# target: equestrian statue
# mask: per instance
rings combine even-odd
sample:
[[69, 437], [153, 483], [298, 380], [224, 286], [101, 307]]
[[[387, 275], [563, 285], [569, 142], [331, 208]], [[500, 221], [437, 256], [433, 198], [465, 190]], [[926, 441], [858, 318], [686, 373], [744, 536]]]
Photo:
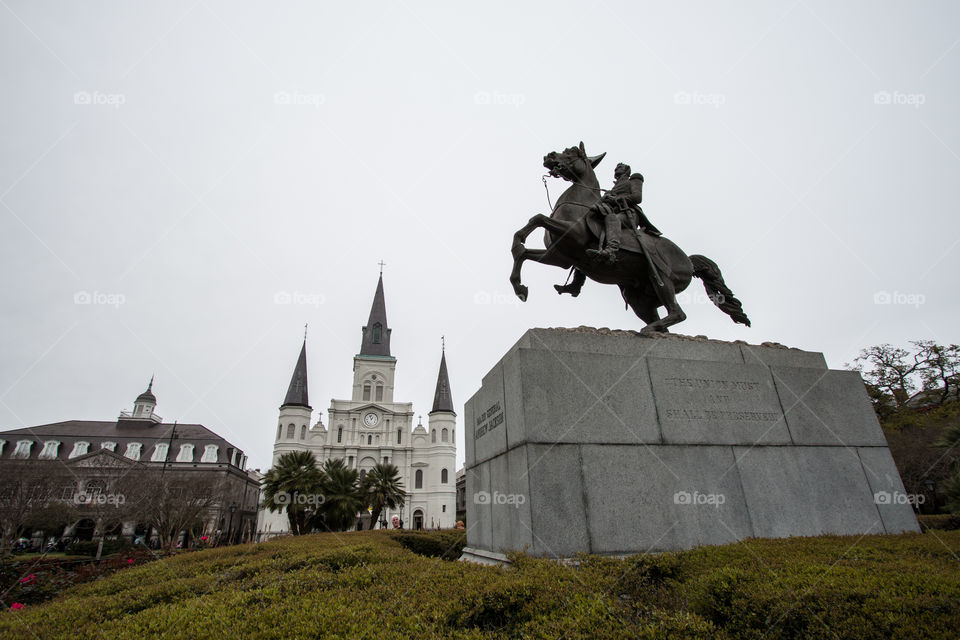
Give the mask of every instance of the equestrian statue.
[[[538, 214], [514, 234], [512, 249], [514, 261], [510, 281], [520, 301], [526, 301], [529, 289], [521, 283], [522, 264], [528, 260], [572, 270], [572, 282], [554, 287], [559, 294], [578, 296], [587, 277], [597, 282], [617, 285], [628, 307], [646, 323], [640, 333], [667, 332], [669, 327], [683, 321], [686, 317], [675, 296], [686, 289], [693, 277], [700, 278], [711, 300], [735, 322], [750, 326], [750, 321], [743, 311], [741, 303], [726, 285], [717, 264], [702, 255], [687, 255], [650, 223], [641, 208], [643, 176], [624, 164], [618, 164], [614, 174], [615, 184], [609, 191], [601, 189], [594, 170], [606, 154], [589, 157], [581, 141], [579, 146], [545, 155], [543, 164], [551, 175], [573, 183], [560, 197], [549, 216]], [[527, 249], [523, 243], [537, 227], [545, 230], [545, 249]], [[666, 315], [660, 318], [659, 307], [665, 307]]]

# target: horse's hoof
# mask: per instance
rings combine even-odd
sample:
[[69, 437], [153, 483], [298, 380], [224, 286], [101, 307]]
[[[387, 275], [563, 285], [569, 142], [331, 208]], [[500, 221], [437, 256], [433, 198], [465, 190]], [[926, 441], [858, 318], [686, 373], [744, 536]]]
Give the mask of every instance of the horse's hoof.
[[522, 302], [526, 302], [528, 295], [528, 289], [526, 286], [522, 286], [517, 289], [516, 293], [518, 297]]

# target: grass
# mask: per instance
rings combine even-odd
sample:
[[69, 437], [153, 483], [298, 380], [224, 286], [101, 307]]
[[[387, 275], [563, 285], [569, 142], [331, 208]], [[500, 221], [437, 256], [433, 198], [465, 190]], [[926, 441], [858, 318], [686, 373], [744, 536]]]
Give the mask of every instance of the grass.
[[54, 601], [0, 614], [0, 638], [266, 638], [752, 638], [955, 638], [960, 627], [960, 530], [890, 536], [796, 538], [783, 540], [751, 540], [721, 547], [707, 547], [681, 553], [615, 559], [583, 556], [575, 568], [515, 554], [510, 568], [484, 567], [441, 559], [463, 542], [452, 532], [417, 534], [417, 539], [377, 531], [314, 535], [189, 553], [126, 569], [103, 579], [70, 588]]

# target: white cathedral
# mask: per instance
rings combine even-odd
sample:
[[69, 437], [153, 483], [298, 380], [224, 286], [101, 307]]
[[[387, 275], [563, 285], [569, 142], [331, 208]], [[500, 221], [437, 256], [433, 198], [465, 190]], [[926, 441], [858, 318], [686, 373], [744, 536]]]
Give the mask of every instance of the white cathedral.
[[[320, 419], [310, 428], [312, 409], [308, 401], [305, 339], [279, 415], [272, 461], [274, 466], [281, 455], [295, 451], [310, 451], [321, 466], [329, 458], [340, 458], [363, 475], [379, 462], [389, 462], [398, 467], [407, 498], [404, 507], [381, 515], [389, 524], [396, 515], [406, 528], [451, 528], [455, 526], [456, 501], [455, 484], [456, 445], [455, 438], [456, 414], [453, 407], [444, 350], [441, 358], [434, 400], [426, 429], [421, 423], [413, 427], [413, 403], [394, 401], [396, 359], [390, 352], [391, 331], [387, 323], [383, 279], [381, 273], [367, 324], [363, 328], [360, 352], [354, 357], [352, 395], [350, 400], [331, 400], [326, 427]], [[265, 509], [260, 512], [259, 533], [262, 539], [290, 532], [286, 512], [271, 512]]]

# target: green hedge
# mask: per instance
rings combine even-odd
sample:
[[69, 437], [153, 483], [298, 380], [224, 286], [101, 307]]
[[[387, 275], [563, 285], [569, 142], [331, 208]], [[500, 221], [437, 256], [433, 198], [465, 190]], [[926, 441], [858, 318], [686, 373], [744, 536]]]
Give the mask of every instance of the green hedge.
[[926, 531], [930, 529], [941, 530], [955, 530], [960, 529], [960, 514], [938, 514], [934, 515], [921, 515], [917, 516], [921, 530]]
[[960, 546], [960, 531], [890, 536], [793, 538], [781, 540], [756, 540], [677, 553], [616, 558], [582, 556], [569, 565], [511, 553], [512, 565], [505, 568], [444, 561], [444, 544], [456, 548], [455, 532], [426, 533], [371, 531], [290, 537], [263, 543], [210, 549], [171, 557], [68, 589], [58, 600], [0, 613], [0, 637], [68, 638], [219, 638], [237, 634], [264, 639], [301, 638], [575, 638], [820, 639], [955, 638], [960, 625], [960, 565], [954, 555]]
[[466, 535], [464, 530], [445, 530], [441, 531], [403, 531], [391, 532], [390, 537], [405, 547], [418, 555], [441, 558], [447, 560], [458, 560], [466, 543]]

